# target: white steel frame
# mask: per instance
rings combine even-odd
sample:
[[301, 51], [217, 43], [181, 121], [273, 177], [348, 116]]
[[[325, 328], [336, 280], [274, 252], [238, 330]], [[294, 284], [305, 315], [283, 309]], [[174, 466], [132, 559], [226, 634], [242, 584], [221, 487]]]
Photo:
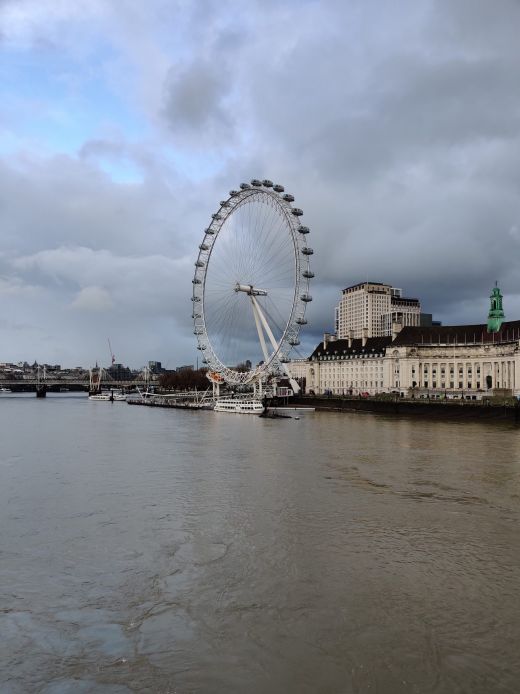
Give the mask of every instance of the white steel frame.
[[[313, 299], [309, 294], [309, 279], [314, 276], [310, 269], [309, 259], [313, 252], [306, 242], [309, 230], [301, 224], [302, 211], [292, 206], [293, 197], [285, 194], [282, 186], [275, 186], [280, 192], [275, 191], [271, 182], [254, 180], [251, 185], [243, 183], [240, 190], [230, 192], [230, 197], [221, 203], [219, 210], [213, 215], [211, 223], [205, 231], [195, 266], [192, 297], [194, 330], [203, 357], [202, 361], [207, 366], [209, 371], [220, 375], [227, 384], [238, 385], [258, 381], [273, 373], [287, 370], [288, 356], [293, 346], [299, 344], [298, 337], [301, 325], [306, 323], [305, 317], [306, 305]], [[236, 284], [235, 290], [249, 295], [264, 362], [247, 372], [239, 372], [224, 363], [214, 349], [207, 332], [205, 317], [205, 299], [207, 268], [221, 229], [228, 218], [241, 206], [259, 201], [275, 206], [283, 216], [286, 233], [290, 235], [294, 254], [294, 288], [292, 306], [280, 340], [276, 340], [257, 298], [268, 293], [264, 290], [250, 285]], [[268, 348], [266, 336], [272, 348]]]

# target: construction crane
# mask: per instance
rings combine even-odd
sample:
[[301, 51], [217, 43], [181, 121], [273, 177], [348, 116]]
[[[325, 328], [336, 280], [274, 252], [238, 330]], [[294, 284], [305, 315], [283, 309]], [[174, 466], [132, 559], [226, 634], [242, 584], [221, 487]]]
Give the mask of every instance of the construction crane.
[[109, 349], [111, 357], [111, 364], [112, 366], [115, 362], [115, 356], [112, 350], [111, 344], [110, 342], [110, 338], [107, 338], [108, 340]]

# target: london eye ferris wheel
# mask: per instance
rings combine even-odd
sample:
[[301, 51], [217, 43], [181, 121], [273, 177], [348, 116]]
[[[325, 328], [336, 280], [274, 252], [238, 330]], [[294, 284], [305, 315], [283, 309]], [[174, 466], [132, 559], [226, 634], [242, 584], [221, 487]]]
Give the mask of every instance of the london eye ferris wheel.
[[313, 299], [309, 293], [309, 281], [314, 276], [309, 263], [313, 250], [307, 244], [309, 228], [301, 223], [302, 210], [292, 205], [294, 197], [284, 191], [284, 187], [269, 180], [253, 179], [250, 184], [242, 183], [239, 189], [230, 191], [229, 197], [221, 202], [204, 233], [195, 265], [192, 296], [194, 329], [203, 364], [207, 366], [210, 378], [233, 386], [262, 380], [272, 373], [285, 370], [291, 349], [298, 345], [300, 328], [307, 323], [305, 316], [306, 306]]

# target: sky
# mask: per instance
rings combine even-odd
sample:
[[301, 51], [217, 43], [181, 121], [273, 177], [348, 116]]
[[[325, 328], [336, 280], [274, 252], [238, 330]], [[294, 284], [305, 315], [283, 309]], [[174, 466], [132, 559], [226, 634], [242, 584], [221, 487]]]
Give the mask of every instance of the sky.
[[445, 324], [485, 322], [495, 279], [502, 289], [507, 320], [520, 319], [520, 290], [517, 267], [520, 250], [520, 41], [520, 2], [516, 0], [276, 0], [80, 0], [0, 0], [0, 362], [25, 360], [72, 365], [110, 364], [109, 337], [117, 360], [136, 368], [156, 359], [168, 368], [196, 362], [197, 353], [191, 318], [191, 279], [202, 232], [230, 189], [254, 178], [275, 180], [293, 194], [311, 231], [313, 281], [309, 320], [297, 356], [306, 356], [333, 322], [334, 310], [343, 287], [365, 280], [387, 282], [420, 299], [424, 310]]

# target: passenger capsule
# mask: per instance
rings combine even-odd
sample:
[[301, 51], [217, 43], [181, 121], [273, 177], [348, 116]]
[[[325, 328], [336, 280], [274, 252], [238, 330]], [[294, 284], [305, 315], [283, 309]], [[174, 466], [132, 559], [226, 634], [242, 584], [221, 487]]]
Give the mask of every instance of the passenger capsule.
[[309, 270], [306, 270], [302, 272], [302, 275], [304, 278], [311, 279], [315, 277], [315, 273]]
[[239, 195], [239, 191], [235, 190], [231, 190], [229, 194], [230, 194], [230, 197], [235, 197]]
[[197, 329], [195, 329], [194, 332], [195, 335], [201, 335], [203, 334], [203, 330], [199, 328]]
[[212, 235], [216, 232], [210, 227], [209, 227], [204, 230], [205, 235], [206, 234], [208, 235]]
[[203, 251], [204, 251], [208, 250], [209, 246], [207, 244], [203, 243], [202, 242], [199, 246], [199, 249]]
[[305, 325], [309, 322], [304, 318], [301, 317], [296, 319], [296, 323], [299, 325]]
[[193, 301], [191, 302], [199, 302], [201, 301], [200, 297], [196, 296], [193, 296], [191, 300]]
[[220, 201], [220, 206], [223, 208], [229, 208], [230, 206], [230, 205], [229, 201], [225, 200], [224, 201]]
[[264, 179], [262, 182], [263, 186], [268, 187], [273, 187], [273, 182], [268, 179]]
[[280, 193], [284, 192], [284, 186], [279, 184], [274, 184], [273, 186], [273, 190], [276, 192]]
[[251, 181], [251, 185], [257, 187], [263, 186], [262, 185], [262, 181], [261, 181], [258, 179], [252, 179]]
[[293, 202], [294, 200], [294, 196], [291, 194], [286, 193], [286, 194], [283, 195], [283, 199], [288, 202]]
[[298, 228], [298, 232], [301, 234], [308, 234], [310, 231], [309, 227], [301, 225]]
[[193, 284], [201, 284], [201, 280], [197, 278], [194, 278], [192, 281]]
[[242, 190], [246, 190], [250, 188], [251, 186], [247, 183], [242, 183], [241, 182], [240, 187]]
[[313, 249], [309, 247], [305, 247], [301, 250], [303, 254], [308, 256], [313, 255]]
[[296, 338], [297, 339], [293, 339], [289, 340], [289, 344], [293, 346], [296, 346], [300, 344], [300, 340]]
[[216, 221], [221, 219], [221, 216], [217, 213], [216, 213], [212, 214], [212, 216], [213, 220], [217, 220]]
[[302, 301], [307, 303], [312, 301], [312, 296], [306, 293], [305, 293], [300, 296], [300, 297]]
[[195, 266], [198, 267], [204, 267], [204, 262], [200, 260], [198, 260], [195, 262]]
[[294, 208], [291, 210], [293, 215], [298, 216], [304, 215], [303, 214], [303, 210], [299, 208]]

